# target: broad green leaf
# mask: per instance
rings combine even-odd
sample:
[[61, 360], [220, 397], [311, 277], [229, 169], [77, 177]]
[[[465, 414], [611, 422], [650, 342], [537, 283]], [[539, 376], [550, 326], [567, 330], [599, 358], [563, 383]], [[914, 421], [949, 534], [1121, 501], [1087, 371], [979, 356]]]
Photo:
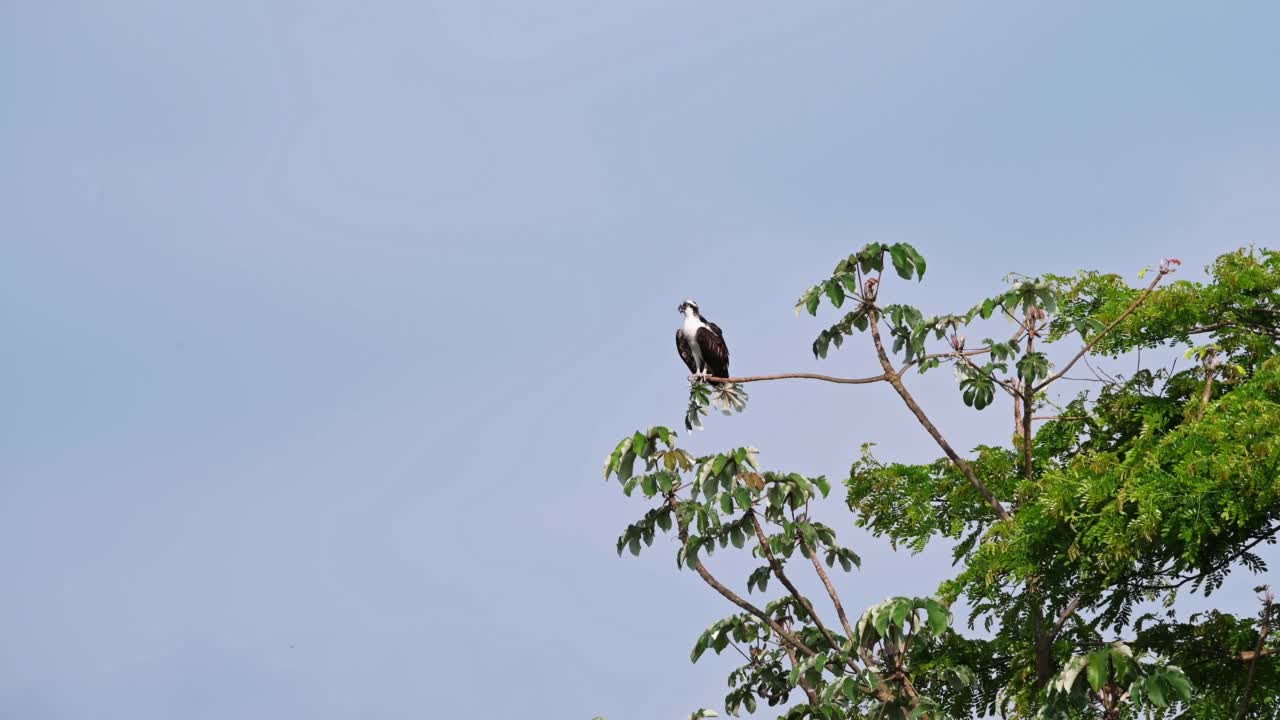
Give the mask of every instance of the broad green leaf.
[[941, 635], [946, 629], [949, 624], [949, 613], [945, 607], [939, 603], [931, 599], [926, 602], [926, 609], [930, 628], [935, 635]]
[[727, 465], [729, 459], [726, 455], [722, 454], [716, 456], [711, 472], [712, 476], [719, 476]]
[[830, 483], [824, 476], [813, 478], [813, 482], [819, 489], [823, 497], [826, 498], [830, 491]]
[[1164, 684], [1161, 678], [1157, 676], [1149, 679], [1145, 686], [1146, 693], [1149, 700], [1155, 705], [1159, 707], [1163, 707], [1167, 705]]
[[1088, 656], [1087, 677], [1090, 687], [1096, 692], [1100, 690], [1107, 681], [1108, 677], [1109, 663], [1109, 657], [1110, 653], [1108, 649], [1104, 648], [1093, 652]]
[[922, 280], [926, 270], [926, 262], [924, 257], [912, 247], [908, 245], [908, 247], [912, 261], [915, 266], [917, 276], [919, 280]]
[[845, 295], [842, 287], [839, 282], [829, 281], [826, 284], [825, 291], [833, 306], [837, 308], [841, 307], [845, 299]]
[[637, 456], [629, 450], [623, 456], [618, 467], [618, 476], [620, 480], [624, 482], [632, 477], [633, 474], [634, 462]]
[[893, 614], [892, 618], [893, 624], [900, 628], [906, 628], [905, 620], [908, 614], [911, 610], [911, 602], [904, 598], [895, 602], [893, 608]]
[[646, 497], [651, 497], [656, 494], [658, 487], [657, 478], [652, 474], [641, 477], [641, 488]]
[[656, 525], [664, 531], [669, 531], [672, 526], [671, 514], [669, 510], [665, 510], [656, 516]]
[[889, 248], [891, 259], [897, 274], [904, 279], [910, 279], [912, 275], [912, 269], [911, 262], [904, 247], [900, 244], [895, 244]]

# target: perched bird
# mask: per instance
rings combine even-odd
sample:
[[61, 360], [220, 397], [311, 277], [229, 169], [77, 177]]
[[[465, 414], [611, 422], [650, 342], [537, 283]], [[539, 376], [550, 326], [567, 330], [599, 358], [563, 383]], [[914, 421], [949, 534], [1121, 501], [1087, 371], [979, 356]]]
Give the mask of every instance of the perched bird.
[[696, 303], [691, 300], [686, 300], [678, 306], [678, 310], [684, 317], [683, 325], [676, 331], [676, 344], [679, 355], [694, 376], [721, 378], [729, 378], [729, 352], [720, 327], [703, 318]]

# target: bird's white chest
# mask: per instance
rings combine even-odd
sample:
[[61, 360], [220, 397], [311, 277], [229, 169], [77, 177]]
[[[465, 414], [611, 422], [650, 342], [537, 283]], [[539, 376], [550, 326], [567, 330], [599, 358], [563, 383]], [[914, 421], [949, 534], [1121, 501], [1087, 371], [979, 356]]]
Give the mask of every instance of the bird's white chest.
[[703, 366], [703, 361], [701, 349], [697, 341], [697, 333], [700, 328], [706, 327], [705, 323], [695, 316], [690, 315], [685, 317], [684, 323], [681, 330], [689, 346], [690, 351], [699, 367]]

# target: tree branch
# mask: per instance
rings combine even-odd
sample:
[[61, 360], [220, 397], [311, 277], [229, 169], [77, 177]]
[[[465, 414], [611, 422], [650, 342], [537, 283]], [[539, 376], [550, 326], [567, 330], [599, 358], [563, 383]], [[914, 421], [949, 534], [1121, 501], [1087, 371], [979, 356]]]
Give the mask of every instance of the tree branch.
[[1158, 585], [1150, 584], [1137, 585], [1136, 589], [1154, 591], [1173, 590], [1225, 568], [1257, 545], [1275, 536], [1280, 530], [1280, 524], [1267, 528], [1261, 535], [1253, 537], [1252, 541], [1242, 547], [1222, 560], [1214, 564], [1208, 569], [1192, 575], [1177, 575], [1178, 582], [1172, 584], [1168, 583]]
[[1011, 516], [990, 490], [977, 477], [971, 466], [959, 456], [916, 402], [894, 370], [882, 343], [874, 310], [869, 324], [876, 351], [888, 381], [920, 423], [953, 463], [957, 465], [973, 486], [991, 506], [1002, 520], [1008, 520]]
[[847, 637], [856, 642], [855, 634], [836, 590], [828, 574], [822, 566], [814, 551], [808, 547], [802, 536], [799, 540], [803, 552], [810, 558], [834, 605]]
[[748, 511], [756, 533], [762, 553], [772, 569], [775, 575], [812, 618], [815, 625], [827, 641], [832, 650], [840, 647], [822, 622], [812, 604], [793, 584], [784, 573], [781, 563], [775, 558], [768, 546], [768, 539], [754, 511]]
[[[818, 696], [816, 692], [808, 682], [802, 675], [799, 680], [799, 683], [809, 700], [810, 707], [817, 708], [819, 704]], [[789, 647], [783, 647], [788, 656], [794, 668], [799, 662], [794, 650]]]
[[1081, 601], [1081, 595], [1075, 595], [1068, 603], [1056, 621], [1049, 634], [1050, 641], [1057, 637], [1062, 630], [1068, 620], [1079, 608]]
[[[694, 558], [689, 563], [704, 581], [729, 601], [762, 621], [791, 646], [808, 656], [816, 654], [812, 649], [788, 630], [771, 618], [762, 610], [738, 595], [718, 581], [705, 567], [700, 560]], [[668, 495], [667, 499], [678, 524], [678, 535], [683, 547], [688, 545], [688, 525], [680, 519], [678, 509], [680, 502], [672, 495]]]
[[1257, 662], [1271, 629], [1270, 621], [1274, 596], [1270, 589], [1264, 586], [1262, 590], [1263, 609], [1261, 613], [1261, 624], [1258, 641], [1253, 656], [1249, 661], [1249, 667], [1244, 690], [1239, 711], [1237, 715], [1237, 720], [1243, 720], [1247, 713], [1255, 677]]
[[782, 373], [767, 375], [723, 378], [713, 377], [704, 378], [709, 382], [720, 382], [736, 384], [787, 379], [810, 379], [841, 384], [868, 384], [882, 381], [887, 378], [883, 375], [861, 378], [846, 378], [810, 373]]
[[1091, 340], [1057, 373], [1051, 376], [1034, 388], [1034, 392], [1040, 391], [1067, 373], [1073, 365], [1090, 352], [1097, 343], [1108, 334], [1122, 321], [1140, 306], [1151, 294], [1164, 277], [1172, 271], [1163, 269], [1158, 271], [1156, 276], [1143, 292], [1118, 316]]

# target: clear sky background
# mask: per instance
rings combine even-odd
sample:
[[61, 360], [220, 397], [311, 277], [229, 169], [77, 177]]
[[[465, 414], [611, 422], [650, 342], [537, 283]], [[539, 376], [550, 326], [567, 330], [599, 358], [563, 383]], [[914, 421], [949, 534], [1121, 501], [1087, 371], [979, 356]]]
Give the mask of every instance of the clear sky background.
[[[1000, 287], [1005, 272], [1068, 272], [1084, 267], [1127, 273], [1176, 255], [1193, 279], [1217, 253], [1251, 243], [1275, 247], [1280, 221], [1280, 11], [1274, 3], [595, 2], [590, 0], [415, 2], [9, 2], [0, 4], [0, 717], [27, 720], [289, 718], [675, 718], [722, 701], [728, 658], [688, 664], [695, 633], [731, 609], [673, 561], [674, 547], [617, 559], [614, 538], [643, 508], [600, 480], [601, 459], [623, 433], [655, 423], [679, 425], [688, 385], [672, 344], [678, 301], [692, 296], [727, 333], [736, 372], [873, 372], [871, 358], [856, 344], [819, 363], [808, 347], [824, 320], [792, 315], [794, 299], [843, 255], [872, 240], [913, 242], [931, 261], [925, 284], [885, 288], [933, 312], [962, 308]], [[777, 383], [754, 386], [747, 415], [712, 420], [688, 445], [697, 452], [754, 443], [768, 466], [840, 478], [865, 440], [889, 458], [928, 459], [938, 454], [886, 388]], [[839, 579], [852, 608], [894, 594], [928, 593], [949, 566], [945, 548], [912, 558], [855, 531], [835, 501], [826, 516], [864, 557], [864, 571]], [[1007, 408], [979, 414], [961, 405], [946, 371], [914, 381], [958, 447], [1008, 438]], [[1225, 587], [1221, 603], [1251, 613], [1253, 577]], [[716, 555], [715, 570], [728, 578], [751, 563]]]

